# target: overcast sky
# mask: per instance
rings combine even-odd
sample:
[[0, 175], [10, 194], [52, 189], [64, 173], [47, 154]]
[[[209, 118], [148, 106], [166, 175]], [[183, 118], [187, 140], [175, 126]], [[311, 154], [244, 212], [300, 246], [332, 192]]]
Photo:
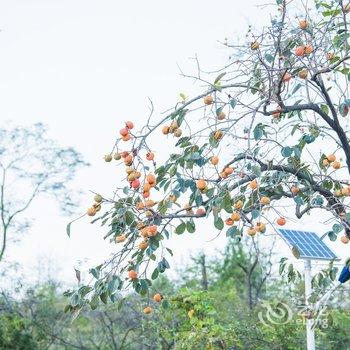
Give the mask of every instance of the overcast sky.
[[[265, 4], [265, 0], [234, 1], [224, 0], [217, 2], [203, 0], [151, 1], [63, 0], [16, 0], [6, 1], [2, 0], [0, 8], [0, 122], [11, 119], [20, 126], [39, 121], [48, 125], [51, 136], [66, 146], [74, 146], [92, 166], [81, 172], [75, 186], [84, 192], [82, 200], [82, 211], [90, 205], [91, 197], [89, 190], [109, 194], [113, 188], [116, 168], [108, 167], [101, 158], [110, 148], [123, 120], [133, 120], [136, 125], [143, 125], [148, 114], [148, 96], [152, 99], [158, 113], [173, 106], [180, 92], [191, 94], [192, 82], [181, 78], [177, 64], [189, 73], [195, 73], [195, 66], [189, 58], [197, 54], [203, 67], [212, 70], [228, 62], [230, 51], [217, 42], [227, 37], [232, 41], [243, 36], [248, 25], [260, 26], [268, 17], [268, 11], [255, 6]], [[41, 275], [47, 273], [44, 262], [52, 261], [51, 273], [58, 279], [70, 283], [73, 279], [73, 266], [77, 266], [79, 261], [87, 261], [84, 267], [99, 262], [115, 248], [102, 240], [102, 233], [98, 226], [91, 226], [86, 219], [72, 227], [72, 239], [66, 238], [65, 227], [71, 218], [63, 217], [54, 203], [46, 198], [40, 198], [28, 212], [28, 216], [35, 218], [32, 228], [16, 246], [9, 245], [8, 258], [23, 264], [28, 274], [36, 269], [40, 260]], [[180, 237], [171, 243], [177, 255], [176, 264], [186, 261], [189, 254], [203, 248], [211, 253], [225, 244], [225, 236], [211, 240], [217, 233], [204, 230], [189, 237]], [[294, 225], [315, 230], [316, 219]], [[335, 249], [344, 257], [345, 251], [338, 243]]]

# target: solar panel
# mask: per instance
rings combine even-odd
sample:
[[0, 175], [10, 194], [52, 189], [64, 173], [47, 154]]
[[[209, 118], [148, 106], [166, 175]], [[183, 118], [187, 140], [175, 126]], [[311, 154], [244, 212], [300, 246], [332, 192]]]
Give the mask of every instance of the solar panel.
[[297, 249], [299, 257], [303, 259], [328, 260], [338, 259], [337, 257], [327, 246], [319, 237], [316, 233], [312, 232], [291, 230], [287, 229], [279, 229], [280, 234], [285, 241], [293, 247]]

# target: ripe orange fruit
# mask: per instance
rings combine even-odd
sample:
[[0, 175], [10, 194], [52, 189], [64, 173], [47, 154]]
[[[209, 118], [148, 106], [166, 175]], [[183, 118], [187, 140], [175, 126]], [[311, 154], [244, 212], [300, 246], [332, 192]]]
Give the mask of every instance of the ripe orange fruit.
[[157, 233], [157, 227], [156, 225], [152, 225], [148, 227], [148, 236], [152, 237], [156, 235]]
[[125, 141], [125, 142], [130, 140], [131, 139], [131, 135], [129, 134], [127, 135], [122, 137], [122, 140]]
[[137, 179], [136, 179], [132, 181], [131, 184], [132, 188], [137, 189], [140, 187], [140, 181]]
[[283, 75], [282, 79], [283, 83], [284, 81], [285, 83], [290, 81], [292, 77], [292, 75], [288, 72], [287, 72]]
[[340, 238], [340, 239], [342, 243], [346, 244], [349, 243], [350, 240], [348, 236], [344, 235]]
[[350, 191], [348, 187], [343, 187], [341, 190], [341, 194], [344, 196], [348, 196], [350, 193]]
[[134, 127], [134, 126], [133, 122], [129, 121], [128, 121], [124, 124], [126, 124], [126, 128], [129, 129], [133, 129]]
[[140, 250], [144, 250], [148, 248], [149, 245], [147, 241], [143, 241], [141, 242], [140, 242], [138, 247], [139, 247]]
[[229, 176], [223, 171], [219, 173], [220, 178], [225, 179]]
[[152, 152], [148, 152], [146, 155], [146, 159], [150, 161], [152, 161], [154, 158], [154, 153]]
[[213, 156], [210, 160], [211, 164], [215, 165], [214, 166], [218, 164], [219, 160], [220, 159], [216, 156]]
[[306, 55], [308, 55], [312, 53], [313, 51], [313, 46], [310, 44], [305, 46], [305, 50], [304, 51]]
[[265, 223], [259, 222], [258, 222], [255, 227], [255, 230], [258, 232], [262, 232], [262, 233], [266, 231], [266, 227]]
[[303, 69], [301, 70], [300, 70], [298, 74], [299, 78], [304, 79], [306, 79], [308, 75], [308, 71], [307, 69]]
[[336, 160], [336, 156], [333, 154], [331, 154], [327, 156], [327, 160], [331, 163], [335, 161]]
[[295, 49], [295, 55], [299, 57], [305, 56], [304, 55], [305, 51], [305, 47], [303, 46], [297, 46]]
[[145, 206], [148, 208], [153, 207], [156, 203], [151, 199], [147, 200], [146, 199]]
[[260, 46], [259, 42], [255, 41], [250, 44], [250, 48], [253, 50], [258, 50]]
[[253, 180], [249, 183], [249, 187], [253, 190], [255, 190], [257, 187], [258, 186], [257, 181], [255, 178], [254, 180]]
[[170, 127], [168, 126], [163, 126], [162, 131], [163, 134], [166, 135], [170, 132], [169, 131]]
[[207, 105], [211, 105], [213, 102], [213, 97], [210, 95], [208, 95], [204, 97], [204, 104]]
[[93, 216], [95, 215], [97, 211], [96, 208], [92, 207], [91, 207], [89, 209], [88, 207], [87, 214], [89, 216]]
[[163, 298], [161, 294], [158, 293], [154, 295], [153, 298], [154, 301], [159, 303], [160, 302], [161, 302]]
[[145, 199], [150, 197], [150, 192], [148, 191], [149, 192], [146, 191], [144, 192], [143, 193], [143, 198], [145, 198]]
[[227, 218], [229, 219], [226, 219], [225, 223], [227, 224], [225, 225], [232, 226], [234, 222], [232, 219], [232, 218]]
[[291, 191], [295, 196], [298, 192], [299, 194], [300, 189], [296, 186], [292, 186], [291, 189]]
[[152, 308], [148, 306], [149, 307], [145, 307], [143, 310], [144, 313], [147, 314], [151, 314], [152, 312]]
[[205, 180], [201, 179], [199, 180], [198, 180], [196, 184], [198, 190], [199, 189], [201, 191], [203, 191], [207, 186], [207, 184]]
[[334, 161], [332, 165], [334, 169], [340, 169], [341, 167], [341, 163], [337, 161]]
[[242, 200], [238, 200], [234, 205], [234, 207], [236, 210], [240, 210], [243, 206], [243, 204], [244, 204]]
[[140, 229], [140, 235], [144, 237], [144, 238], [148, 238], [148, 227], [144, 227]]
[[202, 216], [206, 215], [206, 212], [204, 208], [198, 208], [196, 211], [196, 215], [198, 216]]
[[304, 30], [307, 28], [308, 28], [308, 22], [304, 19], [302, 20], [300, 20], [299, 23], [299, 27]]
[[143, 191], [145, 192], [149, 192], [151, 189], [151, 185], [149, 183], [145, 183], [143, 186]]
[[137, 279], [138, 277], [138, 275], [136, 271], [134, 270], [129, 270], [128, 273], [128, 277], [133, 280], [133, 279]]
[[249, 229], [248, 227], [247, 234], [250, 236], [254, 236], [256, 233], [256, 231], [254, 227], [250, 227]]
[[129, 134], [129, 130], [126, 128], [122, 128], [119, 132], [121, 136], [125, 137], [126, 136]]
[[226, 118], [226, 114], [222, 111], [220, 111], [217, 115], [217, 119], [220, 120], [224, 120]]
[[111, 162], [112, 160], [112, 156], [109, 154], [104, 156], [104, 160], [107, 162]]
[[121, 154], [122, 158], [126, 158], [129, 154], [129, 152], [125, 151], [124, 150]]
[[329, 163], [328, 159], [324, 159], [322, 162], [323, 166], [327, 167], [327, 165], [328, 167], [330, 163]]
[[335, 194], [336, 197], [340, 197], [342, 194], [341, 190], [337, 189], [334, 194]]
[[283, 217], [281, 217], [276, 220], [278, 221], [276, 221], [279, 226], [284, 226], [286, 223], [286, 219]]
[[124, 163], [127, 165], [131, 165], [133, 160], [133, 156], [129, 154], [130, 155], [127, 155], [124, 159]]
[[124, 234], [117, 236], [115, 239], [116, 243], [124, 242], [126, 240], [126, 236]]
[[234, 172], [234, 168], [230, 167], [226, 167], [224, 170], [224, 172], [227, 176], [232, 174]]
[[147, 182], [151, 185], [156, 183], [156, 179], [155, 175], [151, 174], [148, 174], [146, 177]]
[[171, 133], [173, 133], [179, 126], [176, 120], [173, 120], [170, 126], [169, 131]]
[[239, 221], [240, 219], [240, 214], [236, 212], [235, 212], [231, 215], [231, 219], [234, 221]]
[[221, 130], [217, 130], [214, 134], [213, 136], [215, 140], [220, 140], [223, 136], [223, 132]]
[[262, 205], [266, 205], [270, 204], [270, 198], [266, 196], [262, 196], [264, 197], [261, 197], [260, 202]]

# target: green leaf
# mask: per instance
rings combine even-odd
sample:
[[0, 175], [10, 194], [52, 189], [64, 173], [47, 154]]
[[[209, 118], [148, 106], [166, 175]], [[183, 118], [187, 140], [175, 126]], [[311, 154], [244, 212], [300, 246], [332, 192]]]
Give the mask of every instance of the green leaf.
[[91, 309], [94, 310], [97, 308], [99, 301], [98, 299], [98, 295], [94, 294], [89, 303]]
[[162, 302], [162, 308], [167, 309], [168, 309], [170, 305], [168, 300], [164, 299]]
[[227, 230], [226, 235], [228, 237], [233, 237], [239, 233], [239, 231], [237, 227], [238, 226], [232, 226]]
[[272, 63], [274, 59], [274, 58], [271, 54], [267, 53], [265, 55], [265, 59], [270, 63]]
[[215, 85], [221, 80], [224, 75], [225, 77], [226, 72], [222, 72], [224, 73], [219, 74], [216, 78], [214, 82], [214, 86]]
[[253, 209], [251, 213], [252, 219], [257, 219], [260, 215], [260, 211], [256, 209]]
[[119, 277], [117, 276], [113, 276], [111, 281], [108, 282], [108, 287], [107, 287], [109, 295], [111, 295], [115, 293], [119, 288], [121, 281]]
[[99, 278], [99, 273], [100, 275], [99, 268], [93, 268], [89, 270], [91, 271], [90, 272], [93, 276], [94, 277], [97, 279]]
[[70, 236], [71, 230], [71, 226], [72, 222], [71, 222], [67, 224], [66, 228], [66, 232], [69, 238]]
[[158, 268], [156, 268], [153, 272], [151, 276], [151, 279], [154, 280], [158, 277], [159, 273]]
[[236, 99], [231, 99], [230, 102], [230, 106], [233, 108], [235, 108], [237, 104], [237, 103]]
[[264, 133], [263, 134], [263, 130], [260, 125], [258, 125], [254, 128], [253, 133], [254, 139], [257, 140], [261, 139]]
[[224, 228], [224, 221], [219, 217], [217, 217], [214, 222], [214, 225], [216, 229], [221, 230]]
[[125, 214], [125, 221], [128, 226], [129, 226], [133, 223], [134, 219], [134, 215], [131, 211], [127, 211]]
[[258, 177], [261, 175], [261, 167], [256, 165], [253, 165], [251, 169], [254, 174]]
[[187, 223], [183, 222], [181, 224], [177, 226], [176, 231], [175, 229], [176, 234], [180, 234], [179, 235], [184, 233], [186, 229], [186, 224]]
[[343, 225], [339, 224], [337, 224], [337, 223], [333, 225], [332, 228], [332, 229], [334, 233], [338, 233], [342, 231], [343, 229]]
[[105, 304], [107, 304], [107, 299], [108, 301], [107, 296], [108, 298], [107, 292], [104, 292], [100, 294], [100, 300]]
[[327, 234], [328, 238], [332, 241], [336, 241], [337, 237], [337, 235], [332, 231], [331, 231], [327, 232]]
[[281, 150], [281, 152], [282, 156], [286, 158], [286, 157], [290, 157], [293, 153], [293, 148], [292, 148], [288, 146], [284, 147]]
[[192, 219], [188, 221], [187, 220], [186, 227], [187, 231], [190, 233], [194, 233], [195, 231], [195, 224], [193, 220]]

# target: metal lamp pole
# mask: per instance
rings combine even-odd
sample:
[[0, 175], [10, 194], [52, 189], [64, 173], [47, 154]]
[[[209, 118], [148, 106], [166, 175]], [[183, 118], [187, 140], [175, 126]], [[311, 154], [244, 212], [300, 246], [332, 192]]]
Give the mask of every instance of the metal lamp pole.
[[[308, 309], [309, 309], [309, 297], [310, 297], [312, 293], [311, 274], [311, 260], [305, 258], [304, 262], [304, 266], [305, 286], [305, 304]], [[313, 328], [314, 322], [313, 316], [311, 313], [310, 317], [307, 318], [306, 323], [307, 346], [307, 350], [315, 350], [315, 331], [314, 326]]]

